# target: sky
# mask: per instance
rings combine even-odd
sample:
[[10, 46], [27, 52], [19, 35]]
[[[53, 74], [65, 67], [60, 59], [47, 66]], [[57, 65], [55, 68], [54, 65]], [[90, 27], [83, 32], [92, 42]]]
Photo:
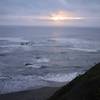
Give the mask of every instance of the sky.
[[29, 25], [50, 26], [56, 26], [54, 25], [61, 26], [91, 26], [100, 27], [100, 0], [0, 0], [0, 25]]

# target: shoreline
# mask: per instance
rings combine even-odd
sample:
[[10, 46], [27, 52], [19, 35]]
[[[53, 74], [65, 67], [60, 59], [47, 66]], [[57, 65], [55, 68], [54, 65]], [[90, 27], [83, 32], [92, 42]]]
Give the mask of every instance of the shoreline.
[[[91, 68], [86, 72], [82, 75], [77, 76], [77, 77], [67, 84], [63, 86], [55, 87], [46, 87], [35, 89], [23, 91], [11, 93], [4, 94], [0, 94], [0, 100], [68, 100], [66, 99], [71, 100], [81, 100], [82, 98], [87, 100], [96, 100], [96, 98], [100, 98], [99, 87], [100, 89], [100, 63], [97, 64]], [[91, 97], [92, 95], [92, 99]]]
[[4, 94], [0, 94], [0, 100], [45, 100], [49, 98], [51, 96], [58, 90], [60, 90], [58, 89], [62, 87], [44, 87], [42, 88], [41, 88], [29, 90], [17, 92], [8, 93]]

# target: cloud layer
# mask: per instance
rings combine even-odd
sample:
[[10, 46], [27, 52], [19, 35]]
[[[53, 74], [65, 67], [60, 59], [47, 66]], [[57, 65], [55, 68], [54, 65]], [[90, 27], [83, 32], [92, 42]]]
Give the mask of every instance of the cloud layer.
[[80, 21], [80, 20], [68, 22], [67, 24], [65, 23], [64, 25], [69, 25], [76, 26], [74, 25], [81, 26], [79, 25], [84, 26], [100, 26], [100, 0], [0, 0], [0, 24], [14, 25], [52, 25], [53, 23], [49, 21], [45, 20], [42, 20], [34, 18], [36, 16], [43, 17], [48, 16], [52, 13], [55, 13], [60, 11], [69, 12], [75, 14], [75, 16], [84, 17], [85, 19], [84, 21]]

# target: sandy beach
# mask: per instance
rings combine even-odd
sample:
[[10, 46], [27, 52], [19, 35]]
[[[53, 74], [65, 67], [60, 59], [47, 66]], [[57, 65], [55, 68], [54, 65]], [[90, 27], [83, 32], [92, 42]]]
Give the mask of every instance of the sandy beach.
[[1, 94], [0, 96], [0, 100], [44, 100], [48, 99], [51, 95], [54, 95], [52, 94], [60, 88], [55, 87], [57, 88], [53, 87], [52, 88], [50, 87], [45, 87], [43, 88], [30, 90], [18, 92], [11, 93], [5, 94]]

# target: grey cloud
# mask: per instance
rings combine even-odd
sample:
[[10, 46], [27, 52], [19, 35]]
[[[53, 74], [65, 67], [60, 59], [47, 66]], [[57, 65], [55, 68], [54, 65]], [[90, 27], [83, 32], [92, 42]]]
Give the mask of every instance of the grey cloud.
[[[90, 21], [82, 22], [82, 24], [83, 24], [87, 22], [90, 23], [95, 23], [100, 21], [100, 19], [97, 18], [100, 17], [100, 0], [0, 0], [0, 16], [5, 15], [5, 16], [12, 15], [16, 15], [14, 16], [19, 15], [25, 16], [36, 15], [48, 15], [50, 13], [55, 12], [61, 10], [72, 12], [79, 16], [83, 16], [88, 18], [89, 16], [89, 18], [93, 17], [93, 19], [88, 20]], [[11, 22], [11, 19], [9, 22], [9, 18], [8, 20], [3, 20], [1, 21], [0, 19], [0, 22], [4, 23], [8, 22], [7, 23]], [[15, 22], [19, 23], [16, 21], [15, 21]], [[14, 21], [13, 22], [14, 24]]]

